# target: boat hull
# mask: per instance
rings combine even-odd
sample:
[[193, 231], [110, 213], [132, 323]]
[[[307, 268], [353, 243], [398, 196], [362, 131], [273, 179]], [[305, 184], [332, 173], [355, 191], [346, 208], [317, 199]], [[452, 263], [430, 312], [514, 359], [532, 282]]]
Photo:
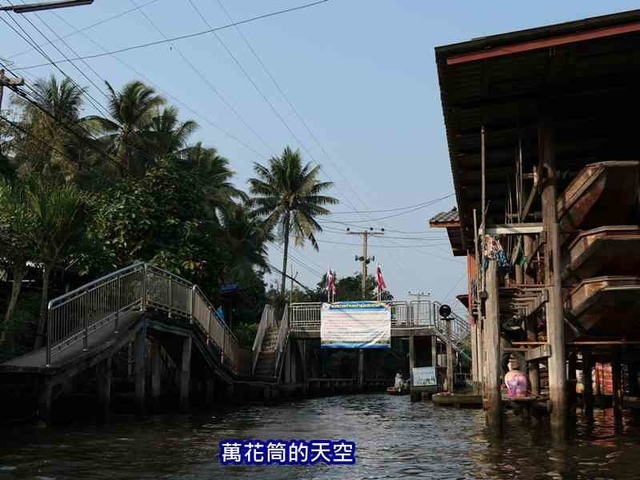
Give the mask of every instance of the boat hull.
[[566, 266], [563, 272], [563, 279], [575, 279], [579, 281], [611, 273], [618, 275], [640, 275], [640, 226], [635, 225], [631, 226], [607, 226], [581, 232], [569, 246], [563, 262]]
[[637, 335], [640, 331], [640, 325], [637, 314], [640, 310], [640, 276], [604, 276], [583, 280], [570, 292], [565, 303], [565, 309], [585, 330], [602, 335], [616, 335], [621, 336]]

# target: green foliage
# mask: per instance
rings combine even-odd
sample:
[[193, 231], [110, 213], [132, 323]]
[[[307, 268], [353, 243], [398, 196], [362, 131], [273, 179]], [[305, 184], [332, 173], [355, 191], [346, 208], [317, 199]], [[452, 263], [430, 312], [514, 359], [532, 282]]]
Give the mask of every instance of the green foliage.
[[326, 206], [338, 204], [338, 199], [322, 194], [332, 186], [332, 182], [323, 182], [319, 180], [320, 166], [303, 165], [302, 158], [299, 150], [294, 151], [287, 146], [280, 157], [270, 158], [268, 167], [255, 163], [254, 168], [257, 178], [249, 179], [250, 191], [254, 196], [251, 200], [256, 215], [265, 219], [265, 225], [269, 231], [276, 230], [278, 237], [284, 244], [281, 291], [284, 295], [289, 241], [291, 233], [296, 245], [301, 246], [308, 240], [317, 251], [318, 245], [314, 234], [323, 230], [316, 218], [330, 213]]
[[[299, 152], [286, 148], [281, 157], [270, 160], [269, 169], [256, 165], [258, 179], [251, 180], [252, 199], [235, 186], [229, 160], [201, 142], [191, 143], [191, 137], [198, 127], [194, 121], [180, 118], [178, 110], [143, 82], [131, 81], [118, 90], [109, 84], [108, 115], [83, 117], [85, 90], [70, 81], [51, 78], [34, 82], [40, 106], [19, 98], [12, 101], [16, 111], [4, 111], [20, 128], [4, 122], [0, 128], [0, 266], [11, 283], [2, 284], [4, 317], [0, 330], [2, 348], [26, 348], [37, 331], [41, 342], [50, 280], [55, 291], [61, 289], [56, 271], [65, 271], [65, 278], [72, 278], [69, 288], [137, 261], [148, 261], [197, 283], [216, 306], [223, 305], [233, 328], [242, 344], [251, 347], [257, 322], [267, 300], [263, 276], [268, 268], [266, 246], [276, 233], [287, 238], [282, 229], [292, 232], [295, 243], [309, 241], [317, 247], [314, 235], [320, 228], [315, 218], [329, 212], [325, 207], [338, 201], [323, 194], [331, 183], [318, 181], [320, 166], [303, 165]], [[19, 295], [27, 264], [40, 273], [41, 287], [39, 317], [33, 291]], [[238, 283], [239, 291], [230, 296], [220, 294], [221, 284]], [[11, 345], [2, 344], [6, 333]]]

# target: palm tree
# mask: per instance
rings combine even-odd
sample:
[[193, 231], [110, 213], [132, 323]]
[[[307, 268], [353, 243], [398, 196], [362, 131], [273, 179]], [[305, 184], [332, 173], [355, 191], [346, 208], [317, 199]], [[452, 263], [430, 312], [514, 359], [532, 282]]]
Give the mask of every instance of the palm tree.
[[33, 183], [27, 192], [27, 199], [30, 211], [33, 216], [34, 226], [32, 233], [32, 240], [35, 244], [36, 258], [42, 265], [42, 291], [35, 349], [42, 346], [46, 321], [49, 282], [51, 271], [55, 265], [68, 255], [70, 248], [84, 235], [89, 214], [89, 197], [75, 186], [69, 185], [61, 186], [53, 184], [39, 183]]
[[184, 122], [180, 122], [178, 118], [178, 110], [175, 106], [170, 106], [165, 108], [151, 119], [148, 132], [144, 136], [146, 140], [144, 145], [158, 158], [162, 158], [177, 153], [185, 147], [189, 136], [198, 128], [198, 124], [192, 120], [188, 120]]
[[256, 267], [262, 270], [268, 270], [267, 253], [266, 243], [274, 239], [262, 221], [244, 207], [240, 205], [232, 205], [223, 210], [221, 225], [225, 234], [226, 244], [230, 255], [230, 263], [228, 271], [235, 279], [239, 279], [247, 272]]
[[152, 161], [144, 146], [144, 135], [150, 128], [153, 120], [157, 115], [159, 107], [165, 104], [164, 98], [156, 94], [154, 90], [140, 81], [132, 81], [124, 86], [121, 91], [116, 92], [110, 84], [106, 82], [110, 97], [108, 103], [108, 108], [111, 118], [106, 118], [95, 116], [91, 118], [94, 123], [104, 134], [102, 140], [105, 144], [109, 153], [117, 159], [121, 176], [138, 175], [144, 172], [146, 164]]
[[219, 155], [216, 149], [203, 147], [202, 143], [199, 142], [194, 145], [188, 147], [179, 152], [180, 159], [194, 168], [197, 173], [199, 179], [206, 184], [206, 193], [207, 201], [216, 211], [219, 216], [221, 210], [233, 204], [234, 200], [246, 201], [247, 197], [245, 193], [235, 187], [231, 181], [235, 173], [229, 167], [229, 160]]
[[60, 172], [66, 181], [70, 181], [77, 173], [78, 165], [69, 159], [74, 158], [78, 160], [77, 148], [86, 136], [87, 119], [80, 116], [86, 89], [80, 87], [67, 77], [59, 82], [53, 74], [48, 80], [41, 79], [36, 81], [33, 88], [37, 104], [18, 97], [14, 100], [23, 110], [22, 121], [28, 134], [19, 136], [16, 145], [16, 159], [22, 171], [38, 175], [52, 176], [56, 172]]
[[260, 217], [264, 217], [267, 228], [271, 229], [278, 228], [278, 236], [282, 239], [284, 248], [282, 274], [281, 293], [284, 297], [290, 233], [292, 233], [296, 245], [302, 246], [308, 240], [317, 251], [318, 245], [314, 233], [323, 231], [315, 217], [331, 213], [324, 206], [338, 204], [338, 199], [321, 194], [332, 186], [332, 182], [322, 182], [318, 180], [320, 169], [319, 165], [312, 167], [310, 163], [304, 165], [299, 150], [293, 151], [287, 146], [281, 156], [270, 158], [268, 168], [255, 162], [254, 170], [258, 178], [249, 179], [250, 191], [254, 196], [251, 201], [255, 208], [254, 212]]

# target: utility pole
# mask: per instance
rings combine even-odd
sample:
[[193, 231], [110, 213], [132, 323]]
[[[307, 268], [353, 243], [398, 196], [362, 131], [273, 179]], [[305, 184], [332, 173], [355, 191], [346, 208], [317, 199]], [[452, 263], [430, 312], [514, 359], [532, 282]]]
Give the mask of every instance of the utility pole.
[[295, 279], [296, 279], [299, 272], [296, 272], [295, 277], [293, 274], [293, 269], [291, 266], [290, 270], [291, 274], [290, 275], [290, 281], [291, 279], [290, 286], [290, 306], [292, 302], [293, 284]]
[[13, 79], [6, 76], [4, 69], [0, 69], [0, 110], [1, 112], [3, 96], [4, 88], [5, 87], [13, 88], [24, 85], [24, 80], [21, 78], [17, 78]]
[[362, 278], [361, 287], [363, 300], [366, 300], [366, 288], [367, 268], [370, 261], [375, 261], [375, 257], [368, 257], [368, 236], [380, 236], [384, 235], [384, 228], [377, 231], [370, 227], [369, 230], [357, 231], [352, 231], [347, 227], [347, 235], [360, 235], [363, 240], [363, 247], [362, 256], [355, 256], [355, 260], [362, 262]]

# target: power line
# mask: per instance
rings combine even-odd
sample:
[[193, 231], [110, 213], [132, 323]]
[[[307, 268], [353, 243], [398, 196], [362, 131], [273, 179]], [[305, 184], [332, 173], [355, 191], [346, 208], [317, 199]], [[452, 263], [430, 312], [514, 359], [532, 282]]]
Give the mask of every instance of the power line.
[[[113, 58], [126, 68], [134, 73], [155, 89], [164, 95], [170, 98], [184, 108], [188, 110], [205, 121], [217, 130], [252, 152], [261, 158], [268, 158], [268, 156], [258, 151], [236, 136], [224, 129], [204, 115], [183, 102], [177, 97], [160, 88], [146, 76], [141, 72], [120, 58], [116, 56]], [[79, 30], [65, 19], [54, 12], [50, 12], [76, 32], [79, 33], [92, 43], [102, 50], [106, 52], [107, 50], [104, 46], [91, 37], [83, 31]]]
[[[314, 141], [318, 146], [332, 165], [338, 174], [345, 182], [347, 186], [359, 201], [366, 207], [365, 203], [360, 196], [347, 177], [341, 171], [337, 164], [325, 149], [299, 112], [276, 80], [274, 76], [243, 33], [241, 29], [236, 24], [235, 29], [267, 75], [271, 80], [277, 89], [288, 104], [295, 115]], [[217, 0], [219, 5], [230, 22], [235, 22], [221, 0]], [[353, 204], [349, 201], [347, 196], [343, 194], [347, 204], [355, 211], [357, 210]], [[305, 146], [294, 136], [312, 158], [314, 157]], [[331, 181], [331, 179], [325, 169], [320, 167]], [[342, 194], [339, 189], [336, 184], [336, 189]]]
[[[253, 17], [233, 23], [210, 29], [189, 34], [182, 35], [160, 40], [130, 46], [103, 53], [76, 57], [69, 60], [69, 61], [98, 58], [134, 50], [196, 37], [223, 30], [239, 25], [250, 23], [260, 20], [312, 7], [330, 1], [328, 0], [319, 0], [314, 2]], [[36, 68], [53, 64], [53, 62], [22, 67], [19, 69], [21, 70]], [[61, 64], [68, 60], [56, 60]]]
[[[252, 133], [266, 146], [268, 150], [275, 151], [264, 139], [263, 137], [258, 134], [256, 130], [251, 127], [245, 119], [231, 104], [226, 98], [210, 81], [197, 66], [193, 64], [179, 48], [171, 42], [171, 45], [180, 56], [182, 59], [203, 82], [233, 113], [245, 126]], [[163, 38], [168, 39], [167, 35], [163, 32], [151, 18], [141, 9], [140, 13]], [[134, 0], [130, 0], [133, 5], [137, 5]]]
[[[135, 8], [129, 9], [120, 13], [104, 19], [76, 30], [76, 31], [62, 36], [59, 40], [65, 39], [70, 37], [78, 33], [83, 32], [90, 29], [126, 15], [137, 10], [145, 7], [158, 1], [159, 0], [151, 0]], [[32, 48], [19, 52], [5, 58], [12, 59], [21, 56], [32, 51], [37, 48], [33, 47]], [[46, 42], [41, 44], [38, 44], [35, 46], [40, 47], [46, 45]]]
[[456, 194], [449, 194], [449, 195], [433, 200], [431, 200], [412, 205], [387, 209], [379, 210], [360, 211], [342, 212], [331, 212], [330, 216], [331, 215], [345, 215], [349, 214], [372, 213], [385, 213], [404, 210], [420, 207], [420, 208], [433, 205], [433, 204], [443, 200], [451, 197]]

